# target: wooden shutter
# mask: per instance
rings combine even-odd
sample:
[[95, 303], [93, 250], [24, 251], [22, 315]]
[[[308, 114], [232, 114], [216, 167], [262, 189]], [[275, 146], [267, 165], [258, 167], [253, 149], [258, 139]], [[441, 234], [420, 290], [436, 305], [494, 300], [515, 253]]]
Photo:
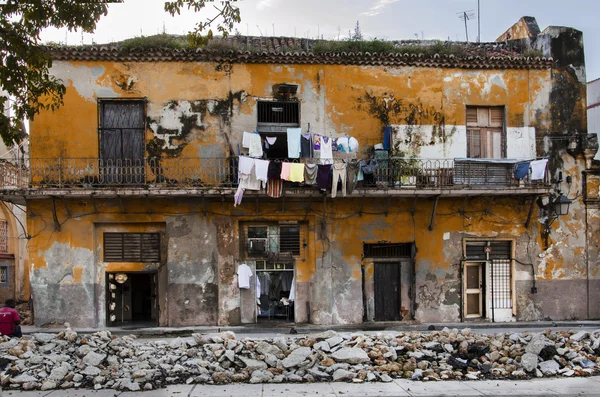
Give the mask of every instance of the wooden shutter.
[[160, 233], [104, 233], [104, 262], [160, 262]]
[[489, 126], [492, 127], [499, 127], [499, 128], [503, 127], [504, 121], [504, 109], [501, 107], [493, 107], [489, 109]]
[[504, 107], [467, 107], [466, 115], [467, 119], [467, 157], [472, 158], [504, 158], [503, 132], [502, 128], [504, 124]]
[[477, 127], [478, 125], [477, 108], [473, 107], [467, 107], [467, 126], [472, 126]]

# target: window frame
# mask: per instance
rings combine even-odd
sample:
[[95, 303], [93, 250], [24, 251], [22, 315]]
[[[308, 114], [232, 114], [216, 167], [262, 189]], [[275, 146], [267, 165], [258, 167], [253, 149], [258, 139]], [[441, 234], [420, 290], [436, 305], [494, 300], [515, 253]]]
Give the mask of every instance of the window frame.
[[[467, 158], [487, 159], [507, 159], [506, 106], [476, 106], [468, 105], [466, 108], [466, 154]], [[493, 143], [497, 132], [500, 136], [500, 141], [499, 148], [500, 152], [498, 157], [494, 156], [494, 148], [497, 146]], [[473, 152], [476, 146], [478, 146], [479, 156], [475, 157]], [[502, 113], [499, 116], [498, 111]]]
[[10, 249], [9, 244], [9, 225], [7, 220], [0, 220], [0, 254], [8, 254]]
[[[6, 273], [6, 279], [4, 282], [0, 281], [0, 287], [10, 286], [10, 263], [6, 262], [0, 262], [0, 275], [3, 269], [5, 269]], [[1, 277], [0, 279], [1, 281]]]
[[[301, 102], [297, 100], [260, 99], [258, 98], [256, 108], [257, 132], [259, 132], [262, 140], [264, 140], [268, 137], [277, 137], [277, 142], [273, 145], [276, 146], [276, 150], [267, 150], [266, 153], [268, 159], [284, 159], [288, 158], [287, 145], [287, 128], [300, 128], [302, 115], [301, 108]], [[296, 122], [279, 122], [267, 121], [263, 118], [265, 110], [260, 108], [266, 104], [276, 105], [274, 104], [290, 105], [294, 104], [297, 108], [296, 112], [297, 116]]]

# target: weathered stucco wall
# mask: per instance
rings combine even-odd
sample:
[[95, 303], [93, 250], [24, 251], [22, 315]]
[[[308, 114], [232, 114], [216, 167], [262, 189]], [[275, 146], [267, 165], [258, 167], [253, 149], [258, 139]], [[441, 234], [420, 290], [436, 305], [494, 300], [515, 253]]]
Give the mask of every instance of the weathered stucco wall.
[[[286, 200], [285, 211], [278, 202], [261, 200], [257, 213], [253, 202], [234, 209], [230, 202], [206, 202], [206, 216], [198, 199], [125, 199], [125, 212], [116, 200], [101, 201], [98, 214], [89, 200], [69, 200], [70, 212], [57, 205], [62, 230], [54, 232], [50, 200], [29, 200], [28, 225], [31, 233], [29, 274], [36, 304], [37, 324], [68, 321], [78, 325], [103, 325], [104, 317], [98, 298], [103, 296], [106, 270], [144, 270], [144, 264], [105, 264], [97, 260], [98, 242], [94, 242], [95, 225], [115, 224], [125, 229], [163, 224], [166, 243], [167, 290], [161, 323], [166, 325], [239, 324], [242, 320], [236, 270], [241, 260], [238, 223], [253, 219], [274, 220], [300, 220], [308, 222], [308, 255], [296, 265], [297, 294], [296, 319], [321, 324], [355, 324], [363, 320], [363, 272], [368, 281], [372, 275], [362, 257], [363, 242], [415, 242], [415, 319], [421, 321], [459, 321], [461, 317], [461, 261], [465, 238], [514, 240], [516, 259], [533, 264], [539, 293], [531, 295], [532, 277], [530, 266], [515, 265], [518, 320], [584, 318], [588, 313], [575, 303], [585, 298], [587, 277], [598, 272], [596, 263], [589, 272], [581, 259], [590, 235], [581, 226], [586, 214], [582, 197], [575, 198], [570, 213], [553, 223], [547, 248], [541, 231], [547, 213], [536, 204], [531, 227], [524, 227], [532, 197], [488, 198], [466, 194], [466, 198], [440, 198], [433, 229], [429, 231], [433, 199], [329, 199], [325, 211], [321, 204]], [[569, 137], [585, 134], [585, 86], [580, 83], [579, 66], [566, 64], [552, 70], [468, 70], [433, 68], [336, 65], [225, 64], [212, 62], [55, 62], [51, 72], [66, 82], [65, 105], [55, 112], [42, 112], [31, 125], [31, 157], [36, 158], [98, 158], [98, 100], [112, 98], [146, 98], [146, 157], [191, 159], [237, 155], [243, 132], [256, 129], [256, 100], [273, 98], [273, 86], [282, 83], [298, 84], [303, 129], [310, 123], [311, 131], [332, 136], [349, 135], [357, 138], [363, 153], [382, 140], [383, 125], [395, 126], [396, 155], [432, 158], [466, 157], [466, 106], [505, 106], [508, 158], [550, 157], [550, 172], [555, 178], [560, 170], [573, 177], [572, 185], [560, 187], [572, 197], [582, 186], [583, 155], [577, 140]], [[559, 38], [549, 35], [549, 46]]]
[[[509, 136], [520, 143], [509, 147], [509, 153], [517, 158], [530, 157], [532, 149], [532, 135], [547, 116], [551, 81], [549, 70], [468, 71], [452, 69], [407, 67], [403, 68], [364, 67], [348, 65], [223, 65], [216, 63], [142, 63], [54, 62], [52, 72], [66, 83], [65, 105], [53, 113], [43, 113], [32, 123], [31, 156], [35, 158], [59, 157], [96, 158], [98, 154], [98, 99], [117, 98], [147, 98], [147, 113], [146, 152], [149, 157], [218, 157], [237, 152], [243, 131], [253, 131], [256, 126], [256, 99], [273, 98], [273, 85], [285, 82], [299, 85], [298, 94], [302, 108], [302, 125], [305, 129], [310, 122], [312, 131], [333, 136], [351, 135], [357, 138], [363, 150], [382, 141], [382, 126], [398, 124], [402, 136], [398, 136], [400, 155], [451, 157], [464, 150], [466, 105], [506, 106], [506, 124]], [[43, 145], [51, 136], [54, 142], [50, 148]], [[75, 108], [79, 110], [75, 115], [70, 111]]]
[[[327, 213], [323, 218], [322, 203], [314, 202], [307, 212], [307, 202], [288, 199], [284, 213], [278, 203], [261, 203], [258, 214], [252, 201], [235, 209], [220, 202], [206, 204], [207, 216], [203, 215], [198, 199], [151, 200], [151, 215], [147, 212], [145, 200], [128, 199], [123, 201], [128, 213], [123, 214], [118, 200], [108, 200], [99, 206], [99, 214], [89, 213], [90, 201], [68, 200], [72, 220], [60, 206], [57, 215], [62, 225], [60, 233], [53, 230], [50, 200], [32, 202], [30, 226], [38, 235], [30, 241], [32, 287], [34, 291], [38, 325], [66, 321], [78, 326], [104, 325], [105, 271], [154, 270], [156, 265], [104, 263], [93, 254], [101, 252], [101, 239], [94, 240], [94, 230], [121, 230], [136, 231], [165, 230], [168, 313], [162, 323], [173, 326], [197, 324], [238, 324], [240, 320], [240, 295], [237, 287], [236, 264], [243, 259], [239, 254], [238, 225], [251, 219], [258, 221], [308, 220], [307, 257], [296, 262], [298, 321], [309, 321], [319, 324], [355, 324], [363, 321], [362, 280], [362, 244], [383, 241], [415, 243], [416, 299], [415, 319], [424, 322], [461, 321], [461, 286], [459, 275], [464, 239], [509, 239], [515, 242], [516, 258], [523, 262], [536, 264], [538, 295], [530, 294], [532, 282], [530, 266], [515, 265], [515, 277], [518, 290], [517, 318], [525, 320], [576, 318], [586, 317], [581, 308], [572, 304], [585, 293], [583, 268], [575, 266], [572, 258], [550, 258], [563, 252], [555, 246], [547, 252], [541, 250], [543, 243], [536, 221], [528, 230], [524, 227], [530, 199], [522, 198], [495, 199], [491, 206], [488, 198], [468, 198], [462, 214], [463, 199], [440, 199], [432, 232], [427, 229], [434, 200], [426, 199], [418, 200], [412, 217], [413, 199], [394, 199], [388, 208], [387, 199], [370, 199], [365, 202], [362, 215], [356, 210], [361, 206], [360, 199], [345, 199], [327, 203]], [[576, 240], [571, 240], [571, 247], [582, 253], [583, 245]], [[367, 263], [365, 274], [367, 285], [373, 274]], [[569, 288], [572, 299], [565, 299]], [[541, 261], [540, 254], [548, 255]]]

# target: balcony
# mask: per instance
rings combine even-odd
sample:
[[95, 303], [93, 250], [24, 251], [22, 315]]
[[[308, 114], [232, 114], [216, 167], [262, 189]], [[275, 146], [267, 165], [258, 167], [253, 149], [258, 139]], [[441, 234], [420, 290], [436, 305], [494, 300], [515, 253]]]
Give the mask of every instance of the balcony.
[[[25, 161], [26, 166], [20, 167], [7, 163], [0, 165], [0, 194], [4, 200], [15, 201], [19, 198], [37, 198], [53, 196], [87, 196], [92, 195], [100, 197], [122, 196], [221, 196], [233, 194], [237, 186], [237, 157], [230, 158], [149, 159], [137, 161], [71, 158], [29, 159]], [[527, 178], [520, 180], [514, 178], [514, 161], [459, 159], [429, 159], [392, 158], [378, 161], [372, 175], [365, 175], [365, 180], [358, 183], [352, 196], [441, 196], [539, 194], [547, 194], [551, 188], [547, 172], [544, 180], [532, 181]], [[303, 197], [322, 194], [316, 187], [295, 183], [285, 183], [285, 195]], [[262, 195], [265, 193], [248, 191], [247, 195]], [[316, 163], [319, 159], [308, 159]]]

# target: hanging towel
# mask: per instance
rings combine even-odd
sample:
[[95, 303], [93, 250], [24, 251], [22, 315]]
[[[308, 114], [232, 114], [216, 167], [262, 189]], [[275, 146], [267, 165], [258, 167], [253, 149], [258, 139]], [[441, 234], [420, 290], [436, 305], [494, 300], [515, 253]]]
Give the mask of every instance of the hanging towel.
[[260, 299], [261, 293], [261, 285], [258, 275], [255, 279], [256, 282], [255, 287], [255, 295], [257, 299]]
[[540, 180], [544, 178], [548, 159], [544, 159], [540, 160], [532, 161], [530, 165], [531, 165], [532, 174], [531, 175], [531, 180]]
[[249, 156], [257, 158], [262, 157], [263, 154], [261, 136], [257, 133], [252, 133], [254, 134], [249, 134], [251, 135], [249, 149]]
[[283, 185], [283, 180], [279, 179], [269, 179], [267, 189], [267, 194], [268, 196], [273, 198], [277, 198], [281, 197]]
[[314, 185], [317, 181], [317, 169], [318, 169], [316, 164], [305, 164], [304, 173], [304, 180], [306, 184]]
[[261, 190], [262, 186], [262, 182], [256, 179], [256, 176], [254, 172], [249, 175], [239, 173], [238, 176], [239, 182], [238, 187], [241, 187], [242, 189], [253, 190]]
[[243, 156], [239, 156], [239, 173], [241, 174], [250, 175], [255, 164], [255, 159]]
[[246, 148], [250, 148], [251, 142], [253, 138], [252, 137], [253, 134], [245, 131], [243, 133], [242, 143], [242, 147]]
[[266, 160], [264, 160], [256, 159], [254, 165], [255, 163], [255, 171], [257, 180], [267, 182], [268, 178], [268, 173], [269, 165], [270, 161]]
[[333, 139], [322, 136], [320, 138], [320, 144], [321, 148], [320, 153], [321, 164], [333, 164], [332, 143]]
[[289, 158], [299, 158], [301, 150], [301, 128], [287, 128], [287, 133], [288, 157]]
[[302, 163], [291, 163], [290, 170], [289, 180], [293, 182], [304, 182], [304, 164]]
[[272, 161], [269, 163], [268, 172], [268, 179], [270, 180], [275, 179], [279, 180], [281, 178], [282, 162]]
[[352, 137], [350, 137], [349, 140], [349, 151], [352, 152], [357, 152], [359, 147], [359, 144], [356, 138]]
[[317, 181], [317, 188], [325, 190], [331, 186], [331, 164], [318, 164]]
[[391, 144], [392, 128], [391, 126], [386, 126], [385, 128], [384, 126], [383, 137], [383, 141], [384, 139], [383, 146], [384, 150], [388, 150], [388, 152], [391, 148]]
[[515, 178], [520, 180], [521, 179], [525, 178], [528, 174], [530, 166], [530, 162], [521, 162], [516, 164], [515, 169]]
[[280, 178], [284, 180], [290, 180], [290, 167], [291, 163], [286, 162], [282, 162], [282, 165]]
[[308, 137], [303, 134], [301, 138], [301, 157], [304, 158], [310, 158], [311, 156], [311, 138], [309, 133]]

